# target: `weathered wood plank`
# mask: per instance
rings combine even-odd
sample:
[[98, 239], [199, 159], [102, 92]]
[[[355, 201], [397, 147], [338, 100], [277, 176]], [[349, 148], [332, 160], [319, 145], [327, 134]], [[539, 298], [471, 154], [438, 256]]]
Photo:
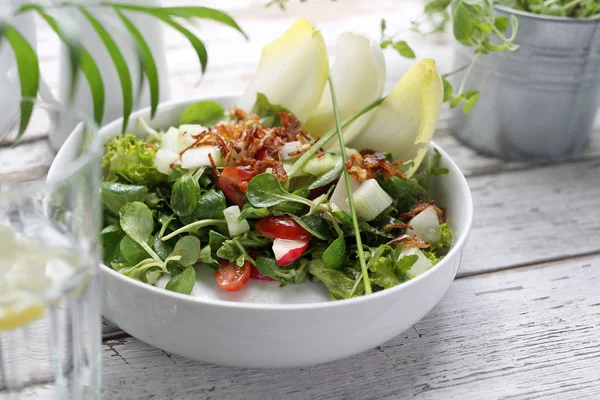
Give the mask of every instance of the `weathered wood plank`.
[[236, 369], [203, 364], [165, 353], [133, 338], [123, 338], [107, 342], [104, 347], [104, 395], [113, 399], [172, 398], [252, 399], [275, 398], [297, 399], [304, 398], [324, 399], [329, 398], [362, 399], [374, 398], [459, 399], [566, 399], [600, 398], [600, 337], [597, 332], [600, 321], [600, 256], [572, 260], [559, 264], [528, 267], [456, 280], [442, 301], [415, 328], [379, 348], [342, 361], [309, 368], [281, 370]]
[[600, 159], [498, 174], [470, 177], [469, 182], [474, 200], [475, 211], [471, 238], [464, 251], [464, 256], [459, 275], [478, 273], [488, 271], [600, 251], [600, 241], [598, 237], [600, 222], [598, 211], [600, 207]]

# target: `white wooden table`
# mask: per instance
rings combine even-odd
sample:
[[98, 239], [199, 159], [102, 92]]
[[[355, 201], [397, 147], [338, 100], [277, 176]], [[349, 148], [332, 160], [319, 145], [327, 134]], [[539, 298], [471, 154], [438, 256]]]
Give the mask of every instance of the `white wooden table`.
[[[301, 399], [373, 399], [390, 398], [449, 399], [600, 399], [600, 131], [594, 135], [587, 151], [576, 161], [559, 164], [534, 166], [482, 157], [461, 145], [444, 130], [444, 120], [435, 140], [449, 152], [467, 177], [474, 197], [475, 218], [472, 232], [457, 279], [433, 311], [409, 331], [375, 349], [342, 361], [308, 368], [280, 370], [239, 369], [208, 365], [171, 355], [143, 343], [105, 322], [103, 367], [104, 397], [112, 399]], [[396, 1], [338, 0], [335, 4], [323, 0], [291, 5], [285, 14], [275, 8], [263, 9], [264, 1], [202, 1], [203, 5], [219, 7], [233, 14], [253, 40], [245, 43], [236, 32], [207, 23], [198, 29], [209, 50], [209, 71], [201, 81], [191, 48], [173, 31], [166, 32], [173, 99], [241, 90], [253, 73], [262, 46], [285, 29], [298, 16], [309, 16], [321, 27], [333, 55], [336, 34], [350, 30], [378, 35], [380, 17], [385, 17], [391, 27], [409, 27], [409, 21], [419, 14], [421, 3], [415, 0]], [[44, 135], [28, 137], [28, 144], [17, 149], [0, 147], [0, 180], [44, 174], [52, 158]], [[440, 71], [450, 70], [451, 40], [446, 37], [425, 39], [409, 33], [408, 37], [420, 56], [436, 57]], [[57, 88], [57, 44], [49, 33], [41, 36], [42, 66], [52, 86]], [[388, 91], [411, 63], [392, 53], [388, 53]], [[210, 340], [197, 331], [199, 340]]]

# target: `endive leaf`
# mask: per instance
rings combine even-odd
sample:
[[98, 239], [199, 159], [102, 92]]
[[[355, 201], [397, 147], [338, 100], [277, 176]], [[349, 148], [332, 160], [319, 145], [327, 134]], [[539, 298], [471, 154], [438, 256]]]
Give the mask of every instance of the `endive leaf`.
[[122, 11], [115, 7], [116, 12], [129, 32], [136, 45], [138, 58], [140, 63], [140, 80], [139, 89], [141, 92], [143, 85], [143, 77], [146, 76], [148, 81], [150, 94], [151, 118], [154, 117], [159, 101], [159, 81], [157, 67], [149, 46], [141, 33], [133, 23]]
[[326, 47], [321, 32], [313, 26], [305, 19], [298, 19], [284, 34], [263, 49], [257, 73], [241, 98], [238, 105], [247, 112], [251, 111], [259, 92], [265, 94], [270, 103], [281, 105], [294, 113], [299, 120], [304, 121], [317, 106], [322, 96], [328, 75], [328, 60]]
[[117, 70], [122, 89], [123, 99], [123, 119], [122, 132], [125, 132], [133, 106], [133, 87], [131, 77], [128, 66], [119, 48], [103, 25], [84, 7], [79, 7], [81, 12], [89, 22], [100, 38], [105, 46]]
[[7, 25], [3, 31], [3, 38], [7, 40], [14, 52], [16, 58], [19, 74], [22, 100], [21, 101], [20, 125], [16, 140], [19, 140], [25, 131], [29, 123], [33, 110], [34, 104], [33, 100], [37, 97], [39, 86], [39, 69], [38, 58], [35, 51], [26, 39], [12, 25]]
[[410, 177], [418, 167], [427, 151], [427, 146], [434, 134], [442, 103], [444, 90], [442, 80], [436, 68], [435, 61], [431, 59], [424, 59], [419, 61], [405, 74], [385, 100], [376, 110], [365, 129], [351, 142], [352, 146], [358, 148], [367, 148], [375, 150], [391, 152], [394, 158], [406, 161], [413, 159], [414, 163], [406, 173]]
[[[336, 57], [330, 73], [337, 96], [340, 119], [345, 120], [358, 112], [369, 104], [381, 97], [384, 86], [386, 73], [384, 56], [378, 43], [364, 36], [352, 33], [342, 33], [338, 38], [336, 46]], [[335, 124], [330, 89], [326, 87], [318, 106], [302, 127], [315, 137], [320, 137], [334, 128]], [[367, 121], [368, 117], [353, 123], [348, 129], [354, 132], [358, 133]], [[347, 129], [343, 135], [346, 140], [350, 140]]]

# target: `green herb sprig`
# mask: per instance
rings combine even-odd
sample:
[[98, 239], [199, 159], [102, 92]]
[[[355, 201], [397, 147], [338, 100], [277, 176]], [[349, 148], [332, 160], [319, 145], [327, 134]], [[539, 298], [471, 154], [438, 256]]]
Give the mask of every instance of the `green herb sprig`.
[[[357, 251], [363, 277], [363, 281], [365, 292], [365, 294], [371, 294], [372, 290], [369, 278], [362, 242], [359, 222], [356, 213], [350, 176], [347, 168], [343, 168], [343, 172], [348, 198], [348, 204], [353, 225], [357, 247]], [[346, 164], [347, 160], [346, 148], [342, 131], [342, 126], [339, 119], [339, 115], [335, 91], [332, 79], [329, 76], [328, 81], [330, 89], [337, 135], [341, 151], [340, 151], [344, 165]]]
[[[123, 133], [127, 128], [129, 117], [133, 109], [134, 94], [131, 74], [120, 49], [111, 34], [93, 14], [91, 9], [109, 9], [114, 10], [130, 35], [136, 46], [138, 61], [141, 67], [138, 79], [140, 83], [146, 78], [148, 82], [150, 95], [151, 117], [154, 117], [159, 102], [159, 78], [155, 61], [148, 45], [140, 32], [127, 16], [126, 12], [141, 13], [154, 17], [176, 30], [186, 37], [195, 50], [203, 73], [207, 69], [208, 55], [203, 42], [175, 19], [179, 18], [187, 20], [200, 19], [209, 19], [237, 30], [247, 39], [248, 37], [235, 20], [226, 13], [211, 8], [195, 6], [165, 7], [154, 7], [102, 1], [92, 6], [83, 6], [71, 1], [65, 1], [58, 4], [45, 6], [31, 3], [22, 4], [13, 14], [18, 15], [33, 11], [37, 13], [50, 27], [68, 48], [71, 72], [69, 87], [69, 99], [73, 100], [78, 81], [78, 74], [80, 70], [88, 83], [92, 94], [94, 119], [100, 125], [102, 121], [105, 107], [105, 86], [99, 69], [95, 60], [82, 45], [76, 32], [67, 28], [68, 24], [61, 18], [50, 15], [51, 10], [62, 9], [72, 9], [80, 12], [90, 24], [106, 48], [118, 72], [123, 98]], [[21, 88], [20, 124], [17, 136], [17, 142], [26, 130], [32, 115], [34, 103], [25, 99], [36, 98], [39, 90], [40, 73], [38, 56], [33, 48], [23, 36], [8, 20], [0, 19], [0, 44], [4, 39], [10, 45], [15, 53]]]

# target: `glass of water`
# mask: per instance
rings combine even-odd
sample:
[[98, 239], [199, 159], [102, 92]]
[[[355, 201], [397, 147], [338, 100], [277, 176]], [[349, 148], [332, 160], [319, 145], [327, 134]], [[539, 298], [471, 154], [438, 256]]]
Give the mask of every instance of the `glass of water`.
[[[31, 100], [35, 110], [26, 133], [19, 143], [10, 145], [20, 126], [18, 115], [3, 114], [0, 119], [0, 140], [4, 139], [0, 152], [0, 400], [28, 398], [53, 399], [100, 399], [101, 338], [100, 285], [97, 269], [100, 258], [99, 233], [101, 210], [99, 189], [100, 171], [100, 145], [97, 129], [93, 123], [57, 105], [50, 105]], [[54, 154], [47, 142], [47, 134], [53, 129], [60, 129], [61, 122], [75, 118], [80, 122], [68, 142], [67, 153]], [[63, 154], [70, 161], [59, 162]], [[53, 160], [55, 165], [46, 170]]]

